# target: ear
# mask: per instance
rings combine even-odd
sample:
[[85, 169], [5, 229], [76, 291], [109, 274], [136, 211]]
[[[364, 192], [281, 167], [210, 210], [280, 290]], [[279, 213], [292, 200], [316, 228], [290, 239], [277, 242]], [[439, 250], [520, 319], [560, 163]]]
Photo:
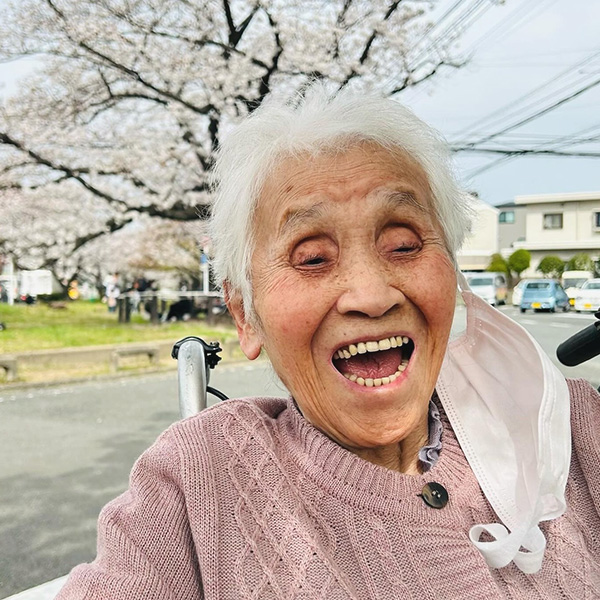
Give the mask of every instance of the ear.
[[227, 282], [223, 284], [225, 302], [234, 320], [236, 327], [241, 348], [246, 357], [250, 360], [256, 359], [261, 353], [262, 345], [259, 334], [255, 327], [247, 320], [241, 296], [238, 292], [232, 292]]

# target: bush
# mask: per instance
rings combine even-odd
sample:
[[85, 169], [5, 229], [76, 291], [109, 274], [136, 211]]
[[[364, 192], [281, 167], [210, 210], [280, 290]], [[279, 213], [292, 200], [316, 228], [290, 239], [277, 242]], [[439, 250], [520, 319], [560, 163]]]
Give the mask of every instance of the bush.
[[565, 269], [565, 262], [557, 256], [549, 255], [542, 258], [536, 270], [547, 276], [558, 278], [560, 277]]
[[500, 253], [494, 253], [490, 258], [490, 262], [485, 271], [496, 272], [500, 272], [505, 273], [509, 276], [509, 270], [507, 262]]
[[45, 303], [68, 300], [69, 299], [67, 294], [63, 292], [57, 292], [59, 293], [45, 294], [38, 295], [36, 299], [41, 302]]
[[510, 270], [516, 273], [519, 278], [521, 273], [527, 269], [530, 265], [531, 259], [531, 255], [528, 250], [523, 249], [519, 249], [512, 253], [508, 259], [508, 266]]
[[588, 254], [584, 253], [579, 253], [575, 255], [566, 263], [565, 270], [573, 270], [594, 271], [594, 262]]

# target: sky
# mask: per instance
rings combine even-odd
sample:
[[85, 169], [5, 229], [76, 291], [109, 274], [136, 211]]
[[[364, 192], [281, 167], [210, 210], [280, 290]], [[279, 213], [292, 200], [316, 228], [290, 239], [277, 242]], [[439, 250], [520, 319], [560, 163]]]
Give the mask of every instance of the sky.
[[[438, 35], [461, 14], [461, 9], [478, 5], [480, 10], [473, 13], [474, 20], [455, 47], [455, 53], [468, 62], [460, 69], [446, 69], [424, 85], [404, 92], [399, 99], [414, 110], [416, 114], [439, 130], [452, 146], [478, 140], [503, 129], [561, 100], [587, 86], [592, 88], [546, 114], [485, 143], [486, 147], [524, 148], [562, 138], [562, 151], [600, 152], [600, 0], [440, 0], [434, 14], [436, 20], [451, 11], [432, 33]], [[465, 186], [493, 205], [514, 201], [515, 195], [589, 191], [600, 191], [600, 158], [525, 156], [499, 161], [499, 155], [462, 153], [455, 154], [457, 171]], [[14, 89], [15, 80], [36, 65], [34, 61], [0, 64], [0, 95]], [[580, 132], [582, 138], [595, 138], [595, 142], [565, 147], [565, 140]], [[6, 1], [0, 0], [0, 13]]]
[[[600, 0], [507, 0], [500, 5], [490, 7], [461, 40], [457, 50], [472, 59], [462, 69], [449, 71], [422, 87], [403, 94], [401, 99], [424, 120], [440, 130], [451, 144], [465, 139], [465, 134], [471, 134], [471, 139], [479, 139], [520, 121], [600, 79]], [[479, 169], [499, 159], [494, 155], [460, 153], [455, 156], [458, 171], [465, 185], [491, 204], [510, 202], [518, 195], [590, 191], [600, 191], [600, 158], [527, 156], [507, 160], [477, 175]], [[586, 130], [580, 137], [596, 137], [596, 142], [562, 149], [600, 152], [600, 84], [569, 102], [487, 144], [503, 139], [512, 147], [530, 147], [535, 143], [568, 136]], [[446, 9], [454, 4], [453, 0], [443, 3]], [[549, 82], [535, 94], [522, 98]], [[489, 118], [495, 113], [494, 122]]]

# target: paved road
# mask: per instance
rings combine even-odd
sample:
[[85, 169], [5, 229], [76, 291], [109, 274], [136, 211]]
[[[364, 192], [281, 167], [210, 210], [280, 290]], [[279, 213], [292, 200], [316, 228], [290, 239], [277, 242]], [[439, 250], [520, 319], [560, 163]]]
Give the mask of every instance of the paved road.
[[[135, 460], [165, 428], [178, 419], [177, 386], [175, 373], [39, 389], [22, 390], [0, 395], [0, 599], [65, 574], [76, 564], [93, 559], [95, 555], [95, 535], [98, 512], [105, 503], [126, 489], [129, 472]], [[277, 396], [286, 395], [267, 363], [236, 367], [222, 366], [212, 375], [211, 384], [232, 396], [265, 394]]]
[[556, 358], [556, 349], [559, 344], [592, 323], [596, 320], [592, 313], [577, 313], [573, 311], [566, 313], [534, 313], [530, 311], [523, 314], [519, 312], [518, 308], [506, 306], [499, 309], [525, 327], [548, 354], [566, 377], [581, 377], [587, 379], [596, 387], [600, 386], [600, 356], [576, 367], [567, 367], [560, 364]]
[[[42, 389], [32, 389], [0, 394], [0, 599], [64, 574], [75, 564], [93, 559], [95, 553], [95, 529], [99, 508], [126, 488], [129, 471], [134, 461], [168, 425], [177, 419], [177, 387], [175, 373], [164, 374]], [[557, 344], [594, 321], [592, 315], [538, 313], [522, 315], [513, 307], [500, 307], [502, 311], [523, 324], [553, 358]], [[216, 369], [211, 383], [232, 396], [263, 394], [281, 396], [286, 392], [265, 363]], [[600, 383], [600, 357], [576, 368], [560, 367], [570, 377], [585, 377], [598, 387]]]

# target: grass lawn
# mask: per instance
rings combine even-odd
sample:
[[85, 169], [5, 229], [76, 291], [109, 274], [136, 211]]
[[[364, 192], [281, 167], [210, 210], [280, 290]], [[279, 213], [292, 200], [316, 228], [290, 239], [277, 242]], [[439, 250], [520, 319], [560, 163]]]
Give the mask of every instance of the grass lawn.
[[67, 302], [55, 304], [64, 308], [53, 308], [41, 302], [33, 305], [19, 304], [12, 306], [0, 303], [0, 321], [6, 325], [6, 329], [0, 331], [0, 354], [96, 345], [163, 340], [176, 340], [189, 335], [197, 335], [209, 341], [215, 339], [225, 340], [236, 336], [234, 326], [213, 328], [208, 327], [204, 322], [195, 320], [184, 322], [165, 323], [153, 325], [138, 314], [132, 315], [132, 323], [120, 324], [117, 320], [117, 313], [109, 313], [106, 306], [102, 303], [83, 301]]

